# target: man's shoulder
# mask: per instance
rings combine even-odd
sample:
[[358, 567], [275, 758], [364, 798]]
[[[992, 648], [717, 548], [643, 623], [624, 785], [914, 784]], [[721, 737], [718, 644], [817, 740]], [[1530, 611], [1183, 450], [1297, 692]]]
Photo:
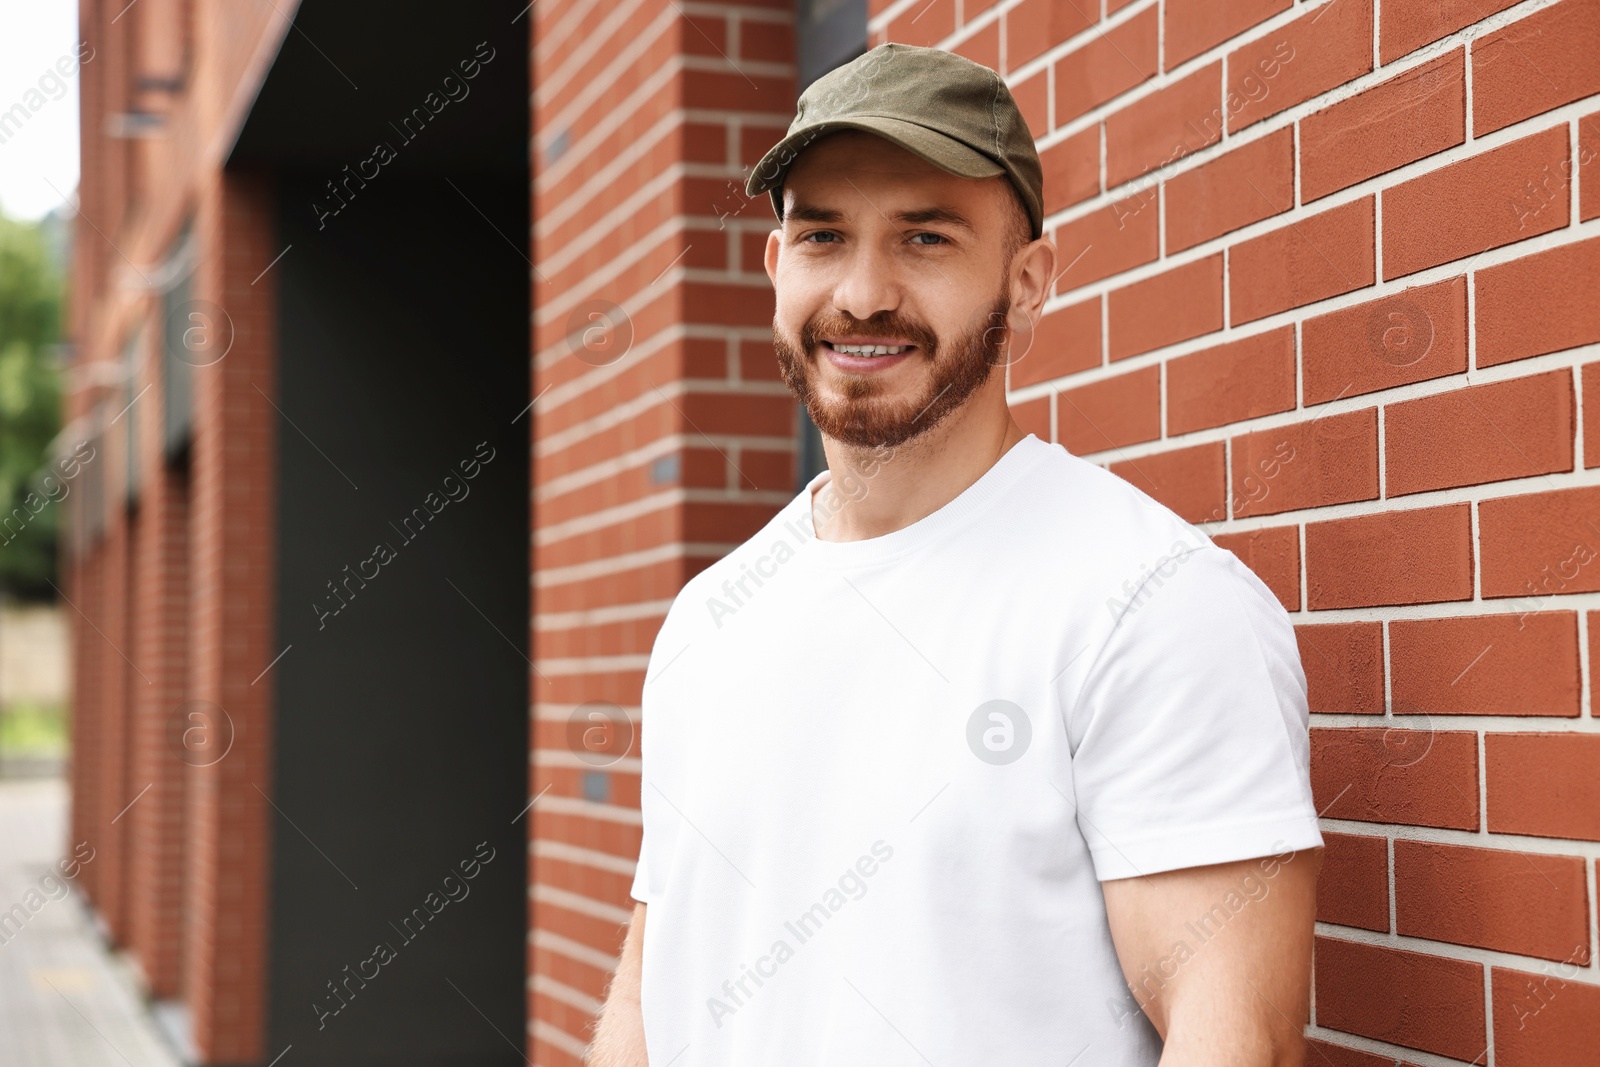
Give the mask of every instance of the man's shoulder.
[[[1078, 569], [1092, 568], [1108, 579], [1156, 558], [1215, 546], [1206, 532], [1123, 476], [1073, 454], [1060, 445], [1048, 445], [1048, 453], [1027, 473], [1014, 498], [1023, 530], [1039, 553]], [[1135, 478], [1142, 477], [1137, 460], [1128, 462], [1127, 472]]]

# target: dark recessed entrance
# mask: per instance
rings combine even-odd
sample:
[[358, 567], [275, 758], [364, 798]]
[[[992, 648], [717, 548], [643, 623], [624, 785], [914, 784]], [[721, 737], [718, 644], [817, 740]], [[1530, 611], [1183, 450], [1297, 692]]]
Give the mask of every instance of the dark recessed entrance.
[[268, 1047], [273, 1054], [291, 1044], [294, 1065], [519, 1065], [524, 1041], [526, 929], [525, 824], [517, 818], [527, 799], [528, 446], [529, 344], [527, 25], [521, 6], [304, 1], [227, 165], [272, 173], [277, 196], [276, 329], [278, 380], [277, 646], [289, 648], [272, 672], [276, 689], [270, 901]]

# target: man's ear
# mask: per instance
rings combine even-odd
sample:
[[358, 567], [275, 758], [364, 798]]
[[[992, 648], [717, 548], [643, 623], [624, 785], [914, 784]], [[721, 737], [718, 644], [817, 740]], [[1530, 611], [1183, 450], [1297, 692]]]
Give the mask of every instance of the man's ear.
[[775, 287], [777, 262], [782, 242], [782, 228], [774, 228], [769, 234], [764, 257], [764, 265], [769, 279]]
[[1035, 322], [1042, 316], [1044, 305], [1051, 295], [1056, 281], [1057, 259], [1057, 250], [1052, 240], [1047, 236], [1031, 241], [1019, 258], [1018, 275], [1013, 284], [1014, 304], [1025, 308]]

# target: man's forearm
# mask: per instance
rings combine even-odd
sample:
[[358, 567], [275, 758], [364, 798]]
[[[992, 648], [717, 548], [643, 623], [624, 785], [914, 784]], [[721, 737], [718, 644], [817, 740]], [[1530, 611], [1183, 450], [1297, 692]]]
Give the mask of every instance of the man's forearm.
[[648, 1067], [640, 1001], [640, 978], [645, 905], [637, 905], [616, 969], [610, 982], [586, 1059], [588, 1067]]
[[1158, 1067], [1304, 1067], [1306, 1046], [1303, 1036], [1291, 1026], [1271, 1027], [1256, 1018], [1194, 1020], [1190, 1023], [1179, 1017], [1170, 1026]]

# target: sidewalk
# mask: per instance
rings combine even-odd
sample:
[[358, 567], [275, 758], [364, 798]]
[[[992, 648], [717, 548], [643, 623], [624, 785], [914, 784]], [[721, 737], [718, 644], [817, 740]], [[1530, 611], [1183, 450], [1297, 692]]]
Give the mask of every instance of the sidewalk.
[[67, 790], [61, 779], [0, 779], [0, 1067], [181, 1067], [160, 1036], [124, 966], [109, 954], [92, 925], [82, 894], [75, 888], [64, 894], [56, 862], [71, 857], [72, 845], [65, 838]]

